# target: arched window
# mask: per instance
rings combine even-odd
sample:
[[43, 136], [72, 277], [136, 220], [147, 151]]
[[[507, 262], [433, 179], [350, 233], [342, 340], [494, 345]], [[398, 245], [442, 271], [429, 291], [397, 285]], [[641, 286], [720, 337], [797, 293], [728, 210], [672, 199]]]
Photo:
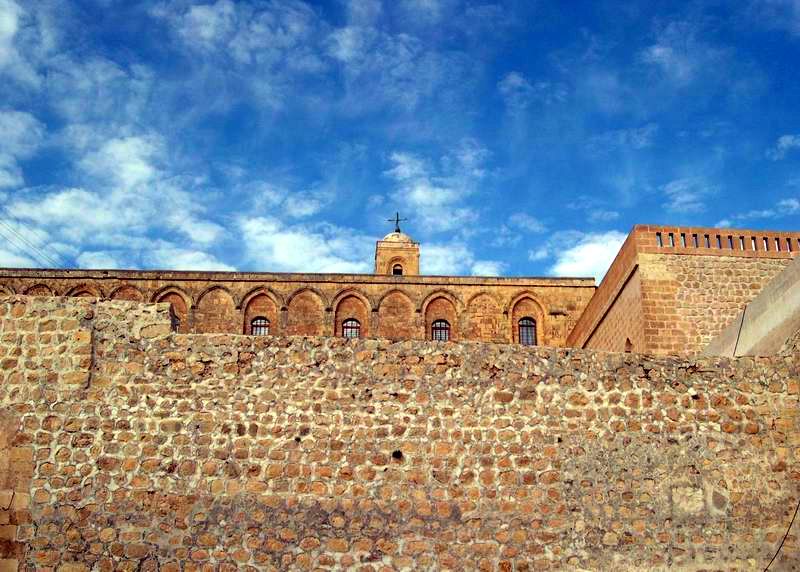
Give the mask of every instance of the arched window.
[[358, 320], [354, 319], [345, 319], [342, 324], [342, 333], [343, 337], [348, 338], [360, 338], [360, 324]]
[[399, 264], [395, 264], [392, 269], [392, 274], [395, 275], [403, 275], [403, 269], [401, 265]]
[[450, 337], [450, 324], [445, 320], [436, 320], [432, 323], [431, 334], [431, 339], [437, 341], [448, 341]]
[[626, 337], [624, 353], [632, 353], [633, 349], [633, 345], [630, 339]]
[[270, 324], [269, 320], [265, 317], [255, 317], [251, 322], [251, 335], [264, 336], [269, 334], [269, 328]]
[[533, 346], [537, 344], [536, 333], [536, 321], [529, 317], [523, 317], [518, 321], [519, 335], [519, 343], [522, 345]]

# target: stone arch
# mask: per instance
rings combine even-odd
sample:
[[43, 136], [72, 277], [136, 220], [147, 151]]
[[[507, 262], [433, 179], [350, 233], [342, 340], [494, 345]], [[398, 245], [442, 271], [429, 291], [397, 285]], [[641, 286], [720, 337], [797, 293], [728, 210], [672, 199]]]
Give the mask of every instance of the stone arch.
[[396, 339], [416, 339], [421, 338], [416, 318], [415, 306], [409, 295], [399, 289], [393, 289], [386, 293], [380, 298], [378, 306], [378, 336], [383, 338]]
[[150, 300], [152, 302], [159, 302], [163, 296], [168, 293], [174, 293], [183, 299], [183, 301], [187, 309], [194, 307], [194, 301], [191, 295], [185, 290], [179, 286], [175, 285], [166, 285], [155, 291]]
[[12, 295], [14, 294], [14, 290], [8, 285], [4, 285], [0, 284], [0, 294], [7, 295]]
[[501, 306], [493, 296], [486, 292], [480, 292], [471, 297], [467, 305], [466, 318], [466, 329], [464, 333], [464, 339], [494, 342], [507, 342], [508, 338], [505, 334], [504, 317]]
[[95, 285], [84, 283], [70, 288], [64, 295], [68, 297], [85, 297], [102, 298], [104, 297], [101, 289]]
[[264, 295], [270, 298], [278, 310], [285, 308], [286, 304], [283, 295], [282, 295], [271, 288], [266, 286], [260, 286], [251, 290], [243, 296], [240, 302], [237, 306], [238, 309], [246, 308], [252, 299], [260, 295]]
[[248, 335], [252, 334], [252, 320], [258, 317], [265, 317], [269, 322], [269, 333], [273, 335], [280, 333], [280, 306], [273, 297], [263, 290], [260, 290], [245, 298], [243, 305], [244, 311], [244, 319], [242, 332]]
[[308, 288], [302, 288], [292, 293], [287, 300], [287, 335], [309, 335], [318, 336], [324, 334], [325, 314], [326, 306], [324, 297], [316, 289]]
[[368, 337], [370, 334], [370, 326], [371, 312], [368, 300], [362, 295], [357, 294], [356, 291], [348, 291], [337, 297], [334, 308], [334, 336], [343, 336], [342, 323], [348, 319], [354, 319], [358, 321], [360, 325], [360, 333], [361, 337]]
[[141, 290], [134, 286], [127, 284], [118, 287], [111, 291], [109, 295], [109, 299], [137, 301], [143, 301], [145, 297]]
[[314, 293], [323, 305], [323, 309], [330, 309], [330, 304], [326, 295], [319, 289], [309, 286], [304, 286], [292, 292], [286, 299], [285, 306], [288, 309], [291, 303], [297, 296], [307, 292]]
[[55, 296], [54, 291], [48, 286], [44, 284], [38, 283], [24, 289], [22, 293], [29, 296]]
[[427, 306], [434, 300], [440, 297], [443, 297], [451, 302], [456, 311], [460, 310], [463, 306], [461, 299], [453, 293], [447, 290], [437, 290], [432, 292], [425, 297], [417, 309], [418, 312], [425, 314], [427, 310]]
[[458, 326], [456, 305], [453, 300], [443, 294], [440, 294], [426, 300], [424, 306], [425, 326], [426, 336], [427, 340], [431, 338], [432, 325], [435, 320], [446, 320], [450, 326], [450, 340], [453, 341], [460, 339], [460, 334]]
[[526, 292], [518, 295], [512, 300], [509, 306], [509, 313], [511, 325], [511, 339], [513, 343], [519, 343], [519, 328], [518, 324], [520, 319], [527, 317], [534, 319], [536, 323], [536, 345], [545, 345], [544, 335], [545, 331], [545, 317], [546, 313], [542, 304], [531, 294]]
[[408, 271], [408, 266], [406, 258], [399, 256], [395, 256], [388, 261], [383, 271], [384, 275], [385, 274], [393, 275], [393, 268], [395, 264], [399, 264], [402, 267], [403, 273], [402, 275], [406, 275]]
[[188, 319], [189, 311], [189, 306], [187, 302], [187, 297], [179, 291], [174, 289], [169, 289], [157, 295], [153, 300], [154, 302], [169, 303], [173, 313], [177, 321], [177, 332], [182, 333], [189, 333], [189, 327]]
[[227, 288], [217, 285], [206, 289], [198, 298], [198, 302], [193, 314], [193, 328], [195, 332], [210, 333], [238, 333], [240, 321], [233, 297]]

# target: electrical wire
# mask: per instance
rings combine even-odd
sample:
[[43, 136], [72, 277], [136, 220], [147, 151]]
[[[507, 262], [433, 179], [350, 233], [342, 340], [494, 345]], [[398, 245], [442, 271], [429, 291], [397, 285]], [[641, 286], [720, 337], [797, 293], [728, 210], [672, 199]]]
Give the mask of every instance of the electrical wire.
[[[11, 234], [8, 234], [0, 228], [0, 234], [19, 251], [32, 257], [39, 263], [45, 266], [60, 266], [59, 264], [51, 259], [37, 248], [31, 248], [29, 242], [27, 247]], [[13, 233], [18, 236], [18, 233]], [[1, 224], [0, 224], [0, 226], [6, 226]]]
[[800, 500], [799, 500], [795, 510], [794, 514], [783, 538], [775, 554], [769, 563], [764, 570], [764, 572], [767, 572], [772, 564], [775, 560], [779, 554], [788, 536], [800, 508]]
[[[63, 264], [57, 256], [51, 256], [29, 240], [5, 221], [0, 219], [0, 226], [5, 228], [31, 249], [34, 253], [39, 254], [36, 257], [40, 263], [44, 260], [46, 267], [47, 265], [60, 268]], [[4, 211], [7, 216], [13, 219], [15, 223], [33, 233], [35, 231], [27, 225], [9, 213], [7, 208], [3, 208]], [[24, 252], [27, 250], [23, 247], [20, 249]], [[17, 248], [21, 248], [19, 244], [16, 244]], [[7, 239], [8, 235], [4, 235]]]

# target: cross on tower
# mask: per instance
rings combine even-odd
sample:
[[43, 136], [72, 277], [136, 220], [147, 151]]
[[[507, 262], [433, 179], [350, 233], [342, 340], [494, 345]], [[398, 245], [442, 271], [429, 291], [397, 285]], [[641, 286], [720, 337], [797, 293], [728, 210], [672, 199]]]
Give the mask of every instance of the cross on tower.
[[409, 219], [401, 219], [399, 216], [399, 212], [397, 212], [395, 218], [391, 219], [387, 219], [387, 222], [394, 222], [395, 224], [395, 231], [393, 231], [399, 233], [401, 232], [399, 224], [401, 222], [407, 221]]

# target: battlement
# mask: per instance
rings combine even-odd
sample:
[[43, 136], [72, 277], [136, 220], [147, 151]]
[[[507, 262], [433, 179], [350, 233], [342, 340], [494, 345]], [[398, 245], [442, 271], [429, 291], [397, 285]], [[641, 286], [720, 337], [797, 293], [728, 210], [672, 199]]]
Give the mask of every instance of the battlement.
[[659, 353], [698, 352], [730, 323], [748, 302], [800, 252], [800, 233], [741, 229], [636, 225], [631, 231], [599, 286], [566, 340], [567, 346]]

